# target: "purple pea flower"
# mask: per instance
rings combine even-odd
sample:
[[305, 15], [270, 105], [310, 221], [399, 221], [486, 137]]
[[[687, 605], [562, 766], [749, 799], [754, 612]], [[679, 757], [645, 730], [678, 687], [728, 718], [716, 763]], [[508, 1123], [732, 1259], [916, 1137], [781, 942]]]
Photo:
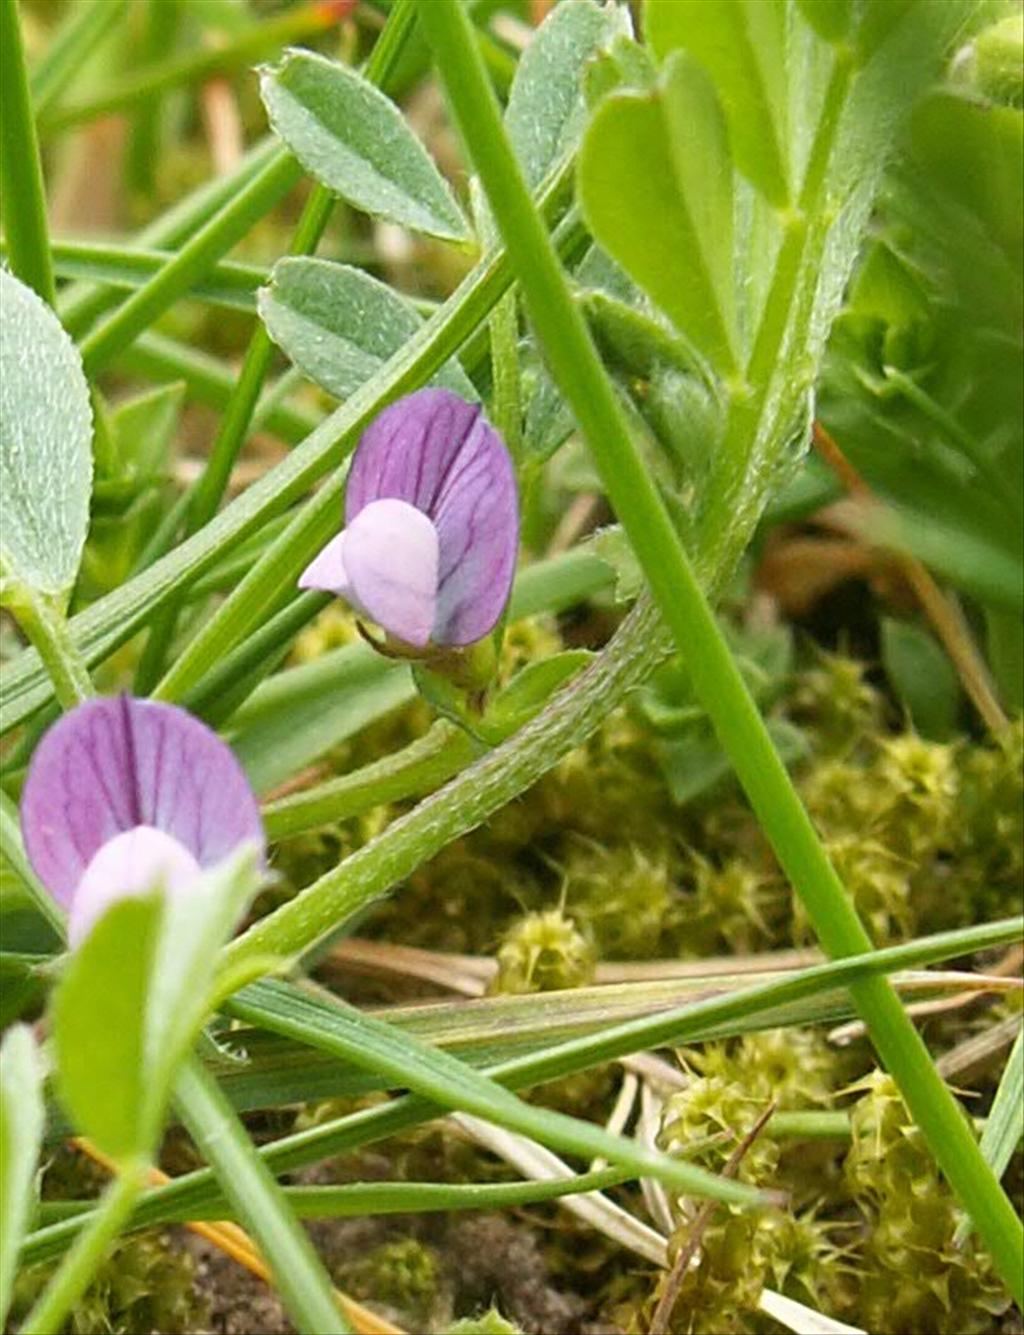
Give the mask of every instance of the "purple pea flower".
[[442, 388], [420, 390], [387, 407], [366, 430], [352, 460], [345, 501], [345, 529], [325, 546], [300, 577], [299, 587], [325, 590], [341, 596], [397, 640], [414, 647], [468, 645], [486, 636], [497, 624], [510, 594], [518, 548], [518, 514], [514, 468], [504, 441], [483, 417], [481, 408]]
[[21, 826], [28, 859], [45, 887], [69, 913], [69, 941], [76, 946], [106, 907], [123, 896], [142, 894], [158, 883], [168, 894], [189, 894], [202, 870], [219, 862], [243, 843], [254, 843], [263, 855], [265, 840], [258, 806], [245, 774], [227, 745], [199, 720], [173, 705], [124, 696], [86, 701], [61, 718], [45, 735], [32, 756], [20, 803]]

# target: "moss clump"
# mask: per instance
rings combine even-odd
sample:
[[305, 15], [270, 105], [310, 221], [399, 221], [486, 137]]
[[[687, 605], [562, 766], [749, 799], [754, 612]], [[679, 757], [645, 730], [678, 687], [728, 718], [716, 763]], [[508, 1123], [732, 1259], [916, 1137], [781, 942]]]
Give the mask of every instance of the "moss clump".
[[526, 914], [507, 930], [497, 953], [498, 971], [491, 990], [497, 993], [533, 993], [581, 986], [593, 981], [595, 965], [594, 949], [571, 919], [558, 909]]
[[385, 1242], [365, 1255], [340, 1266], [336, 1278], [346, 1291], [356, 1297], [386, 1304], [426, 1325], [437, 1304], [439, 1277], [437, 1257], [431, 1249], [413, 1238], [402, 1238]]
[[523, 1335], [521, 1329], [503, 1317], [498, 1310], [492, 1307], [481, 1315], [457, 1321], [448, 1327], [443, 1335]]
[[[85, 1294], [72, 1308], [66, 1329], [74, 1335], [149, 1335], [179, 1335], [208, 1327], [208, 1303], [197, 1288], [196, 1266], [192, 1255], [176, 1241], [162, 1234], [148, 1233], [125, 1238], [118, 1243], [101, 1266]], [[54, 1272], [54, 1265], [27, 1268], [18, 1278], [12, 1311], [16, 1321], [23, 1318]]]
[[856, 1311], [858, 1322], [870, 1329], [888, 1329], [908, 1335], [981, 1335], [993, 1328], [994, 1320], [1009, 1308], [1009, 1300], [995, 1277], [989, 1259], [970, 1243], [962, 1249], [953, 1242], [960, 1214], [891, 1078], [877, 1071], [865, 1081], [865, 1091], [850, 1113], [852, 1141], [845, 1163], [845, 1182], [862, 1213], [865, 1231], [856, 1259], [858, 1271]]
[[605, 959], [648, 958], [659, 953], [667, 930], [682, 919], [684, 902], [678, 883], [679, 857], [663, 837], [656, 843], [639, 844], [623, 843], [605, 845], [578, 840], [565, 851], [566, 900], [595, 943], [599, 956]]

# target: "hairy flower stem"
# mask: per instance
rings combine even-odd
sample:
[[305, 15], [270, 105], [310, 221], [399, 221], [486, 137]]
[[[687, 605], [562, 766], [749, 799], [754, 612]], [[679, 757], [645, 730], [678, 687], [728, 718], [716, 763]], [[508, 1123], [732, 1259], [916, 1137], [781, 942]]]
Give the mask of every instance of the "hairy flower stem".
[[66, 619], [54, 600], [22, 584], [17, 584], [8, 592], [7, 600], [10, 610], [39, 654], [53, 683], [56, 698], [63, 709], [70, 709], [94, 694], [88, 671], [69, 632]]
[[636, 685], [643, 680], [665, 650], [666, 641], [657, 612], [645, 598], [631, 612], [598, 660], [549, 703], [536, 719], [392, 825], [387, 830], [275, 912], [255, 924], [225, 949], [226, 965], [267, 955], [300, 955], [374, 901], [453, 840], [470, 831], [533, 784], [562, 757], [585, 740]]

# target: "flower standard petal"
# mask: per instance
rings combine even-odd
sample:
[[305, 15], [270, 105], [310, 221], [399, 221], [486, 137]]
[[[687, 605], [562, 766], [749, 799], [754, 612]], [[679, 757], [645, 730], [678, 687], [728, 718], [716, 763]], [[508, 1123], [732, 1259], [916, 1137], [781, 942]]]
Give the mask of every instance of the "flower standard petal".
[[240, 765], [224, 742], [189, 713], [172, 705], [126, 697], [90, 700], [68, 713], [47, 732], [33, 754], [21, 799], [21, 823], [27, 854], [41, 880], [60, 903], [69, 905], [89, 864], [100, 848], [119, 834], [145, 824], [174, 837], [203, 867], [214, 864], [244, 841], [265, 844], [257, 803]]
[[469, 403], [446, 389], [426, 388], [397, 400], [376, 417], [363, 434], [353, 458], [346, 489], [345, 522], [350, 525], [361, 510], [373, 501], [385, 498], [402, 499], [433, 518], [433, 508], [447, 477], [457, 466], [463, 446], [482, 412], [479, 405]]
[[518, 551], [518, 501], [512, 460], [499, 434], [480, 416], [463, 442], [457, 465], [448, 472], [430, 513], [441, 540], [437, 615], [434, 637], [438, 643], [460, 646], [473, 643], [489, 633], [498, 622], [511, 591]]
[[351, 587], [350, 600], [396, 639], [417, 647], [425, 646], [432, 639], [437, 607], [439, 544], [436, 528], [426, 515], [403, 500], [381, 499], [364, 507], [345, 531], [345, 568]]
[[188, 892], [201, 875], [200, 865], [190, 852], [172, 836], [150, 826], [141, 825], [117, 835], [102, 846], [91, 860], [76, 889], [69, 913], [68, 928], [69, 944], [74, 948], [85, 938], [94, 923], [110, 905], [123, 898], [143, 895], [155, 890], [174, 895]]

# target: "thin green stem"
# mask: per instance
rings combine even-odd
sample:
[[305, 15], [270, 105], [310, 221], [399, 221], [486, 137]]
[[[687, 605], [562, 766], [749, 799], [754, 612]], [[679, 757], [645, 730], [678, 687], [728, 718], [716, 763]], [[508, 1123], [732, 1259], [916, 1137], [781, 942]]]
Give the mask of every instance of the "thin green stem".
[[36, 115], [41, 116], [47, 111], [82, 67], [99, 44], [121, 19], [128, 0], [88, 0], [85, 4], [71, 8], [55, 34], [49, 41], [46, 50], [32, 68], [29, 82]]
[[18, 812], [13, 800], [0, 788], [0, 853], [8, 866], [28, 892], [37, 910], [62, 940], [66, 930], [63, 912], [50, 894], [38, 880], [26, 857], [20, 833]]
[[56, 697], [62, 708], [69, 709], [92, 696], [93, 690], [87, 669], [69, 632], [66, 619], [54, 600], [22, 584], [16, 584], [8, 592], [8, 606], [23, 630], [38, 652], [53, 684]]
[[494, 424], [503, 437], [514, 459], [518, 459], [521, 451], [522, 415], [519, 356], [518, 304], [515, 293], [511, 292], [499, 302], [489, 322], [492, 380], [492, 397], [491, 414]]
[[16, 0], [0, 0], [0, 167], [0, 189], [4, 199], [3, 216], [10, 266], [14, 274], [37, 292], [51, 307], [56, 299], [49, 248], [44, 185], [26, 69]]
[[194, 1058], [184, 1066], [177, 1083], [179, 1109], [187, 1129], [211, 1165], [222, 1190], [236, 1213], [257, 1241], [270, 1269], [285, 1307], [297, 1330], [313, 1335], [343, 1335], [351, 1329], [336, 1302], [332, 1286], [308, 1238], [283, 1197], [281, 1189], [249, 1139], [248, 1134], [214, 1080]]
[[[284, 1187], [281, 1194], [297, 1217], [305, 1219], [345, 1218], [393, 1214], [503, 1208], [536, 1203], [603, 1189], [629, 1180], [630, 1171], [612, 1167], [588, 1172], [557, 1180], [478, 1183], [391, 1182], [346, 1184], [342, 1186]], [[42, 1202], [38, 1216], [45, 1225], [89, 1213], [95, 1206], [91, 1200]], [[165, 1222], [184, 1222], [197, 1219], [215, 1220], [232, 1217], [231, 1205], [222, 1197], [210, 1197], [198, 1211], [177, 1212]]]
[[478, 749], [468, 734], [445, 720], [440, 720], [424, 735], [398, 752], [309, 790], [267, 804], [263, 810], [264, 826], [271, 841], [281, 839], [351, 817], [383, 804], [421, 795], [437, 788], [469, 764]]
[[[842, 956], [870, 952], [872, 943], [827, 857], [718, 626], [686, 552], [645, 466], [530, 195], [506, 136], [464, 13], [457, 0], [421, 0], [418, 11], [464, 138], [521, 283], [526, 303], [554, 374], [580, 424], [606, 488], [680, 652], [685, 656], [696, 694], [711, 719], [762, 826], [829, 955]], [[891, 1071], [932, 1151], [971, 1216], [1011, 1291], [1024, 1298], [1024, 1228], [981, 1154], [967, 1120], [934, 1067], [927, 1050], [890, 985], [880, 978], [854, 983], [850, 990], [884, 1064]]]
[[97, 1210], [89, 1216], [88, 1226], [81, 1232], [48, 1286], [23, 1322], [21, 1329], [34, 1335], [57, 1335], [63, 1328], [70, 1310], [83, 1294], [103, 1259], [109, 1245], [118, 1235], [127, 1221], [145, 1184], [147, 1168], [145, 1161], [133, 1160], [123, 1164], [105, 1193]]
[[86, 336], [81, 345], [83, 365], [87, 375], [92, 379], [144, 329], [171, 304], [190, 289], [254, 224], [275, 206], [300, 178], [301, 168], [283, 148], [181, 248], [175, 257], [130, 297], [112, 316]]
[[[164, 213], [137, 235], [134, 243], [140, 247], [178, 248], [223, 207], [237, 196], [240, 190], [282, 152], [276, 136], [269, 135], [247, 151], [232, 172], [207, 181]], [[116, 288], [93, 282], [80, 282], [62, 292], [58, 304], [58, 312], [68, 333], [77, 340], [101, 314], [121, 300], [121, 292]]]
[[[814, 966], [789, 976], [614, 1025], [488, 1066], [487, 1075], [519, 1090], [579, 1072], [639, 1051], [680, 1045], [729, 1030], [727, 1026], [752, 1015], [777, 1012], [779, 1008], [846, 985], [855, 980], [908, 967], [921, 967], [973, 951], [1008, 943], [1021, 935], [1021, 918], [939, 934], [858, 957]], [[436, 1117], [436, 1107], [420, 1097], [406, 1095], [382, 1106], [363, 1109], [259, 1147], [260, 1158], [277, 1174], [290, 1172], [321, 1159], [352, 1151]], [[146, 1194], [132, 1223], [140, 1227], [205, 1209], [207, 1202], [220, 1196], [211, 1170], [201, 1168]], [[60, 1252], [89, 1219], [67, 1220], [34, 1233], [26, 1242], [22, 1258], [26, 1264], [45, 1260]]]
[[141, 68], [105, 90], [100, 96], [58, 107], [41, 118], [41, 131], [49, 133], [135, 106], [140, 98], [244, 68], [264, 54], [276, 51], [288, 43], [326, 29], [334, 21], [328, 7], [314, 2], [249, 26], [235, 39], [218, 47], [192, 52]]

